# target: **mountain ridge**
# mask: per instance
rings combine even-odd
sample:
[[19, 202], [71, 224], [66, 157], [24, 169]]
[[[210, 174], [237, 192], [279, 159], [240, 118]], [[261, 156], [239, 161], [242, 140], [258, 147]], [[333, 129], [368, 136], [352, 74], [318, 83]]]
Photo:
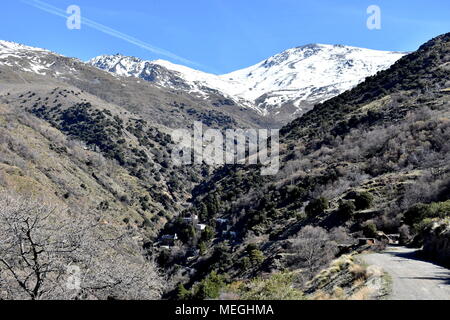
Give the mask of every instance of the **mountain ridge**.
[[[128, 57], [123, 55], [101, 56], [91, 59], [88, 63], [105, 70], [124, 76], [139, 77], [162, 85], [175, 87], [174, 82], [168, 81], [171, 77], [180, 85], [180, 78], [182, 82], [181, 88], [204, 96], [208, 96], [208, 91], [213, 90], [236, 102], [254, 110], [265, 116], [270, 116], [281, 119], [284, 123], [291, 120], [312, 108], [314, 104], [327, 100], [355, 86], [367, 77], [387, 68], [406, 53], [374, 50], [341, 45], [309, 44], [284, 51], [249, 67], [229, 73], [221, 75], [210, 74], [163, 60], [146, 61], [135, 57]], [[162, 76], [160, 67], [166, 68], [166, 72]]]
[[[369, 76], [387, 68], [404, 55], [404, 53], [367, 49], [341, 45], [309, 44], [286, 50], [247, 68], [221, 75], [214, 75], [161, 59], [149, 61], [120, 54], [100, 56], [85, 62], [75, 58], [67, 58], [80, 63], [84, 63], [109, 72], [115, 76], [130, 77], [141, 79], [165, 89], [182, 91], [199, 99], [212, 101], [213, 105], [224, 107], [239, 106], [251, 118], [266, 118], [256, 121], [275, 127], [286, 124], [312, 109], [315, 104], [322, 102], [352, 88]], [[47, 57], [56, 57], [61, 60], [67, 57], [45, 49], [36, 48], [8, 41], [0, 41], [0, 57], [4, 65], [15, 68], [17, 64], [14, 60], [24, 60], [23, 70], [41, 75], [53, 74], [58, 77], [64, 77], [68, 70], [58, 70], [58, 63]]]

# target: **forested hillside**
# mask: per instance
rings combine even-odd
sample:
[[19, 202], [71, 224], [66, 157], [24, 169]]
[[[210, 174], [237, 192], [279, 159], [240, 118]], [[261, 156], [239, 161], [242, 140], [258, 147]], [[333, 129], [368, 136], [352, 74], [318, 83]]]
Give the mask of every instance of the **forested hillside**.
[[[305, 289], [306, 283], [333, 259], [353, 246], [358, 238], [375, 238], [382, 234], [400, 234], [401, 243], [423, 242], [423, 233], [439, 220], [449, 216], [450, 182], [450, 94], [450, 34], [446, 34], [429, 41], [417, 51], [401, 59], [389, 69], [369, 78], [354, 89], [315, 107], [312, 111], [283, 128], [281, 142], [282, 170], [274, 177], [261, 177], [257, 167], [237, 166], [219, 168], [210, 179], [194, 189], [193, 207], [184, 212], [185, 217], [196, 216], [208, 227], [201, 233], [179, 218], [166, 226], [165, 234], [178, 232], [187, 250], [160, 254], [164, 267], [175, 272], [172, 265], [179, 264], [194, 272], [194, 277], [184, 278], [185, 286], [179, 290], [184, 298], [205, 296], [205, 286], [212, 285], [224, 288], [226, 284], [241, 279], [252, 279], [267, 273], [294, 272], [296, 276], [288, 282], [301, 290]], [[193, 247], [199, 250], [199, 256], [190, 257], [189, 252]], [[216, 298], [220, 289], [211, 294]]]

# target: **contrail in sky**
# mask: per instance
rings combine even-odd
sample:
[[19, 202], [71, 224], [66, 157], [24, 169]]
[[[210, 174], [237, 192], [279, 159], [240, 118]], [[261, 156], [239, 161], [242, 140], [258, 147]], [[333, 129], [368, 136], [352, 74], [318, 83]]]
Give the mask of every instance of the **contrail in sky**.
[[[99, 31], [140, 47], [149, 51], [155, 54], [164, 56], [171, 59], [176, 60], [182, 63], [200, 67], [201, 65], [197, 63], [181, 57], [168, 51], [151, 45], [138, 39], [126, 34], [101, 24], [87, 18], [81, 17], [82, 26], [84, 25]], [[58, 16], [62, 17], [67, 19], [69, 15], [63, 10], [54, 6], [39, 0], [22, 0], [22, 2], [46, 12]]]

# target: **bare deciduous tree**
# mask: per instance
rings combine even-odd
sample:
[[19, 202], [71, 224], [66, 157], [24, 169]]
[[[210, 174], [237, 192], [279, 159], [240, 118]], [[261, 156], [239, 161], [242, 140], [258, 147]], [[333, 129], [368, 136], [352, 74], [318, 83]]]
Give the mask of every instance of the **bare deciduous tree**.
[[37, 201], [2, 193], [0, 197], [0, 299], [160, 299], [165, 283], [154, 264], [144, 258], [137, 243], [128, 235], [119, 233], [116, 228], [90, 222], [94, 217], [90, 214], [69, 215], [63, 210], [59, 210]]
[[292, 251], [293, 255], [290, 262], [297, 267], [305, 268], [309, 276], [314, 275], [322, 267], [330, 262], [334, 258], [337, 251], [337, 246], [335, 242], [331, 240], [330, 236], [326, 230], [320, 227], [306, 226], [301, 230], [293, 241]]

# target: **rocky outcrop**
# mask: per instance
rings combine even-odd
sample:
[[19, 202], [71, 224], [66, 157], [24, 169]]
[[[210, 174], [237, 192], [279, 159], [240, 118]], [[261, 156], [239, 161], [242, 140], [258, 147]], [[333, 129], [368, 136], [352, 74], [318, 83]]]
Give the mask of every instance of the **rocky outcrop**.
[[423, 251], [426, 256], [431, 259], [447, 266], [450, 266], [450, 220], [446, 220], [444, 221], [436, 222], [427, 232], [424, 239], [424, 244]]

